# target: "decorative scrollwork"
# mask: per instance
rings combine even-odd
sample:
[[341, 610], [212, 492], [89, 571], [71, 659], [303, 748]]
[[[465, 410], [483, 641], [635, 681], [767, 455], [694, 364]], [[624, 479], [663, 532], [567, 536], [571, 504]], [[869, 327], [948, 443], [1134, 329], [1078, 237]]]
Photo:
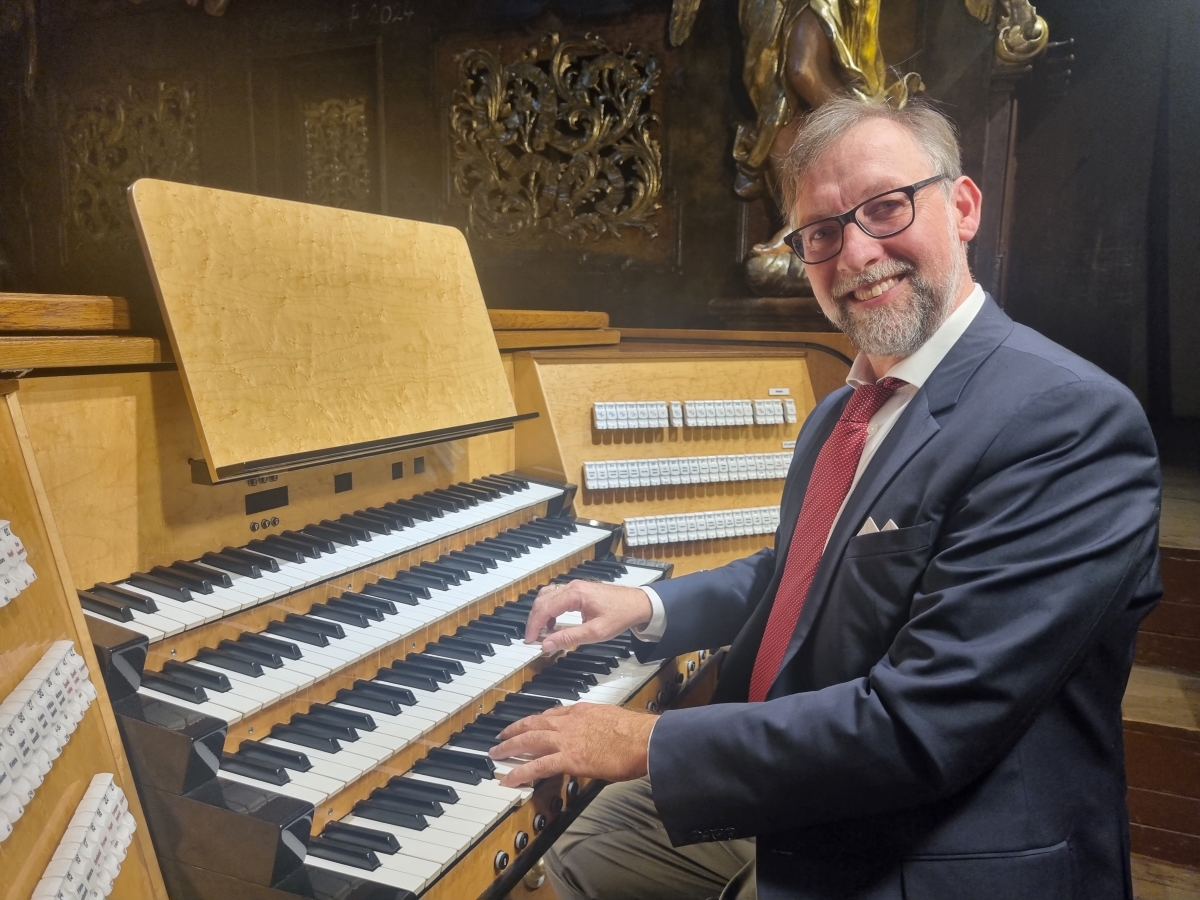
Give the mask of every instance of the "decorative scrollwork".
[[196, 114], [195, 91], [191, 85], [169, 85], [162, 81], [156, 85], [101, 90], [83, 98], [68, 110], [63, 129], [68, 189], [66, 198], [68, 219], [86, 237], [94, 241], [130, 242], [133, 238], [132, 225], [124, 190], [139, 177], [155, 177], [194, 183], [199, 179], [199, 162], [196, 147]]
[[997, 22], [997, 34], [995, 52], [997, 59], [1006, 65], [1026, 65], [1045, 50], [1049, 36], [1049, 28], [1044, 18], [1038, 15], [1035, 7], [1027, 0], [1001, 0], [1001, 14]]
[[650, 54], [630, 49], [618, 54], [596, 35], [581, 41], [562, 41], [552, 34], [527, 50], [519, 61], [505, 65], [491, 52], [470, 49], [459, 56], [459, 85], [454, 94], [450, 119], [454, 162], [452, 178], [455, 191], [467, 202], [471, 234], [499, 241], [528, 242], [549, 233], [575, 242], [619, 236], [627, 228], [657, 236], [653, 218], [662, 184], [661, 151], [650, 130], [658, 118], [650, 109], [650, 98], [659, 78], [659, 64]]
[[303, 109], [304, 136], [305, 199], [310, 202], [347, 209], [367, 210], [370, 198], [369, 136], [367, 122], [367, 104], [364, 96], [344, 99], [334, 98], [307, 103]]

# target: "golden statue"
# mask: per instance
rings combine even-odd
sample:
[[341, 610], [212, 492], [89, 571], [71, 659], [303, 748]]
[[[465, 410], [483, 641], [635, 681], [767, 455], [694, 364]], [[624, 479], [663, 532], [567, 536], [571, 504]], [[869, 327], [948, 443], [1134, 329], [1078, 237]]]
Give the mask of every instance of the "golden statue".
[[[738, 126], [733, 152], [737, 168], [734, 192], [747, 201], [768, 193], [778, 203], [778, 162], [789, 147], [801, 114], [823, 103], [834, 94], [848, 91], [865, 99], [904, 106], [911, 92], [924, 89], [917, 73], [910, 73], [899, 79], [890, 79], [879, 47], [878, 24], [881, 0], [739, 0], [738, 13], [744, 48], [743, 82], [756, 111], [756, 121]], [[782, 240], [786, 227], [765, 244], [754, 245], [747, 263], [747, 276], [752, 288], [763, 294], [782, 296], [810, 293], [801, 265]], [[669, 39], [676, 47], [688, 38], [701, 0], [673, 0]]]

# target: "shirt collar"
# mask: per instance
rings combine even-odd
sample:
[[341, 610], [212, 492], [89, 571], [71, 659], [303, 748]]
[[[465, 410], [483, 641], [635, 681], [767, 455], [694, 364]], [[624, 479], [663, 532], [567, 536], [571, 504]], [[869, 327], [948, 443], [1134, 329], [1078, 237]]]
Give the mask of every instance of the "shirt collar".
[[[916, 351], [893, 366], [885, 375], [897, 378], [919, 389], [925, 382], [969, 326], [983, 306], [985, 294], [977, 282], [968, 296], [946, 319], [933, 335]], [[872, 367], [866, 355], [860, 352], [855, 359], [845, 383], [854, 388], [875, 383]]]

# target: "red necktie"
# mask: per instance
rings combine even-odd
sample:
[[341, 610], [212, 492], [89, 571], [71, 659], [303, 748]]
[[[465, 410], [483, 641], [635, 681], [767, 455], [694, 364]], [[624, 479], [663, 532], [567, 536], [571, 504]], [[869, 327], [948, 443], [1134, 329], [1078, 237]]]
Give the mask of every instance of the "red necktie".
[[754, 703], [764, 700], [781, 665], [820, 560], [832, 526], [852, 483], [868, 434], [868, 421], [904, 382], [888, 376], [874, 385], [862, 385], [856, 389], [819, 454], [812, 473], [788, 552], [783, 574], [757, 655], [750, 685], [749, 700]]

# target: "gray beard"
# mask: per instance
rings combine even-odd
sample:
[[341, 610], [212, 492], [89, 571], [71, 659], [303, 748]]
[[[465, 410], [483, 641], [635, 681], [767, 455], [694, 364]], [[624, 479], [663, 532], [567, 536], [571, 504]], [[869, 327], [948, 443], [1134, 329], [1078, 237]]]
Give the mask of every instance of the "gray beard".
[[[871, 356], [892, 357], [907, 357], [928, 341], [948, 317], [953, 298], [963, 267], [961, 257], [956, 254], [954, 266], [947, 279], [941, 284], [933, 284], [915, 271], [908, 269], [907, 279], [910, 290], [910, 301], [903, 304], [892, 303], [876, 309], [858, 311], [852, 308], [849, 301], [836, 301], [834, 314], [828, 317], [861, 351]], [[870, 281], [877, 280], [878, 276], [871, 276]]]

